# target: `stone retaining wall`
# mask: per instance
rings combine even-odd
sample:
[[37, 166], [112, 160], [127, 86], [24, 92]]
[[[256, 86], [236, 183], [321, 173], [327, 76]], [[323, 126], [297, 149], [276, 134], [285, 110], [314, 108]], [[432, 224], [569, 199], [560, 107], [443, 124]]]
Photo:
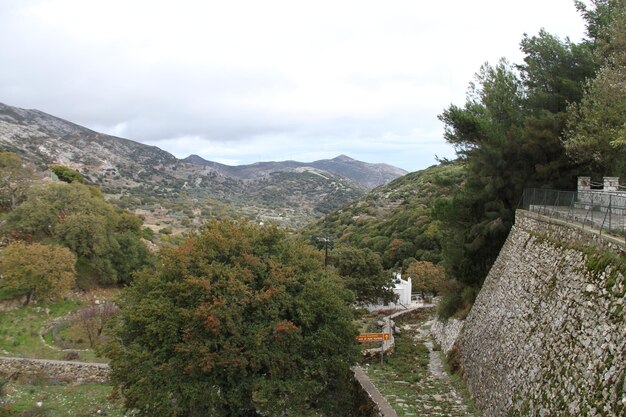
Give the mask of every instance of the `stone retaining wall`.
[[27, 376], [67, 382], [90, 383], [108, 383], [109, 379], [110, 369], [107, 364], [79, 362], [61, 361], [21, 358], [0, 357], [0, 376], [6, 377]]
[[436, 343], [440, 345], [441, 349], [446, 355], [450, 352], [460, 336], [464, 323], [462, 320], [454, 319], [449, 319], [446, 321], [438, 320], [434, 320], [431, 329], [431, 334]]
[[619, 241], [602, 237], [581, 228], [523, 211], [517, 211], [516, 223], [489, 274], [464, 326], [459, 342], [463, 373], [476, 404], [485, 416], [626, 416], [626, 322], [624, 311], [626, 288], [623, 271], [626, 265], [626, 253]]

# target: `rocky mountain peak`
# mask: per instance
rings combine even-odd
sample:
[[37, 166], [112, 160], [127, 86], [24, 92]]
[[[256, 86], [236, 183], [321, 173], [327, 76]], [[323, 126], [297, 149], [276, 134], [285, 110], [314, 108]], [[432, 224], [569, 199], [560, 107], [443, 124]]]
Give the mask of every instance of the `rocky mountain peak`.
[[351, 162], [355, 162], [356, 160], [344, 154], [342, 154], [332, 159], [332, 161], [341, 162], [347, 162], [347, 163]]

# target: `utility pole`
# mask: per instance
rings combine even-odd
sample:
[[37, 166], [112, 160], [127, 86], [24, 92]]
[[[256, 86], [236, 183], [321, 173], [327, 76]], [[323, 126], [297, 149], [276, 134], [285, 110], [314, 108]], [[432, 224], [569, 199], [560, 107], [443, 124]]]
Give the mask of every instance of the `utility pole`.
[[328, 237], [318, 237], [317, 240], [323, 242], [324, 244], [325, 253], [324, 262], [324, 267], [327, 268], [328, 264], [328, 248], [331, 241], [332, 240]]

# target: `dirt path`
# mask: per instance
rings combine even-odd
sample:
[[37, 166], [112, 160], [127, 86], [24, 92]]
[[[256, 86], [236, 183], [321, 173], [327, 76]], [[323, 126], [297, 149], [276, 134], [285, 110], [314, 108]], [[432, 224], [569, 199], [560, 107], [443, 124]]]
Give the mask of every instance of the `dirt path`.
[[440, 416], [453, 417], [474, 417], [473, 413], [469, 411], [462, 396], [456, 390], [442, 363], [440, 351], [433, 349], [433, 345], [430, 335], [431, 318], [422, 316], [412, 320], [398, 323], [401, 330], [400, 336], [396, 336], [396, 351], [391, 355], [383, 366], [373, 363], [365, 367], [368, 376], [396, 411], [399, 417], [415, 416], [420, 417]]

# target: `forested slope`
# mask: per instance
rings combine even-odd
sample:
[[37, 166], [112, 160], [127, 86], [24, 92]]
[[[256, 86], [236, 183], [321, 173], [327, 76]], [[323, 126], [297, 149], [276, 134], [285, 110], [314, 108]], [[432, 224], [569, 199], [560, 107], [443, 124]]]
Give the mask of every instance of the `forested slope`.
[[453, 195], [458, 189], [463, 180], [465, 171], [462, 163], [443, 163], [423, 170], [408, 174], [372, 191], [364, 198], [331, 213], [319, 221], [306, 228], [304, 233], [315, 239], [329, 237], [337, 244], [343, 243], [362, 248], [367, 248], [381, 255], [384, 268], [401, 266], [411, 259], [439, 262], [441, 256], [439, 223], [433, 221], [431, 211], [433, 204], [437, 199]]

